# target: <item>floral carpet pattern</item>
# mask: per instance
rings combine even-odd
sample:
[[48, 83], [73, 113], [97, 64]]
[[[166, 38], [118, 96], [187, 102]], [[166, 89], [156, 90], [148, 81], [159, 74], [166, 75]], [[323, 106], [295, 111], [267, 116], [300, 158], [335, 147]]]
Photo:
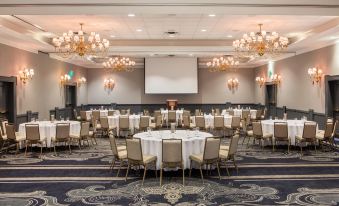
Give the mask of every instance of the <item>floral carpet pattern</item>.
[[[70, 155], [67, 149], [60, 147], [56, 155], [50, 151], [45, 151], [41, 159], [34, 150], [25, 157], [22, 150], [18, 156], [10, 152], [1, 155], [0, 162], [0, 205], [20, 206], [25, 205], [29, 206], [44, 205], [57, 206], [72, 205], [125, 205], [138, 206], [145, 205], [168, 206], [172, 205], [181, 206], [197, 205], [201, 206], [208, 205], [339, 205], [339, 154], [337, 150], [325, 151], [308, 149], [301, 157], [298, 148], [293, 148], [289, 154], [284, 147], [278, 148], [274, 153], [268, 146], [263, 149], [253, 145], [248, 146], [239, 144], [239, 149], [236, 158], [239, 169], [239, 174], [230, 166], [231, 177], [227, 176], [225, 169], [221, 168], [222, 176], [220, 181], [216, 171], [204, 171], [204, 184], [201, 180], [199, 171], [193, 170], [192, 177], [188, 178], [188, 171], [186, 171], [185, 184], [183, 186], [180, 171], [170, 171], [164, 172], [163, 186], [159, 184], [159, 178], [155, 178], [154, 172], [149, 172], [142, 186], [140, 175], [144, 172], [132, 170], [126, 182], [125, 179], [126, 168], [122, 167], [119, 178], [117, 175], [117, 167], [111, 171], [109, 167], [112, 157], [108, 139], [103, 138], [98, 140], [98, 145], [87, 147], [80, 149], [74, 147]], [[119, 144], [123, 144], [123, 140], [119, 140]]]

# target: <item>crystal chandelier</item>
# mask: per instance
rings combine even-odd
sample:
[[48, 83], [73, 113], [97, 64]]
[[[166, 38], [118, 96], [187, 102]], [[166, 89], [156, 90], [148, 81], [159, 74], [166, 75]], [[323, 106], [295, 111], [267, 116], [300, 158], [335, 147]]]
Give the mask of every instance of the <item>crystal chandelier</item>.
[[313, 86], [316, 82], [316, 84], [320, 84], [321, 79], [322, 77], [323, 71], [320, 69], [316, 67], [312, 68], [309, 68], [308, 70], [308, 74], [312, 81]]
[[260, 87], [260, 88], [264, 85], [265, 85], [266, 80], [265, 77], [263, 77], [257, 76], [255, 80], [258, 84]]
[[207, 62], [207, 64], [206, 64], [210, 72], [219, 72], [226, 71], [231, 68], [236, 66], [239, 65], [239, 61], [237, 61], [231, 56], [225, 56], [227, 57], [222, 56], [218, 58], [215, 57], [211, 62]]
[[264, 31], [262, 31], [262, 28], [263, 24], [259, 24], [259, 32], [251, 32], [248, 34], [244, 34], [242, 39], [233, 41], [233, 46], [237, 52], [248, 52], [250, 56], [251, 55], [257, 55], [262, 56], [267, 53], [272, 54], [278, 53], [287, 48], [289, 42], [287, 37], [279, 36], [280, 35], [276, 32], [272, 32], [272, 33]]
[[135, 61], [133, 61], [130, 59], [126, 57], [115, 57], [113, 58], [109, 58], [109, 60], [108, 61], [103, 63], [103, 65], [105, 68], [109, 68], [112, 69], [113, 72], [120, 72], [124, 71], [129, 72], [134, 71], [133, 65], [134, 67], [135, 65]]
[[230, 90], [234, 90], [234, 89], [238, 88], [239, 84], [239, 80], [236, 78], [232, 78], [228, 80], [227, 83], [228, 87]]
[[[86, 55], [91, 55], [104, 56], [107, 52], [109, 48], [109, 42], [106, 38], [101, 40], [99, 33], [92, 32], [88, 35], [82, 30], [83, 24], [84, 23], [80, 23], [80, 29], [76, 34], [71, 30], [59, 37], [53, 38], [52, 42], [55, 47], [56, 51], [66, 58], [74, 55], [78, 55], [82, 57]], [[86, 36], [89, 36], [87, 38], [86, 40]]]
[[20, 70], [19, 73], [20, 80], [24, 83], [22, 84], [26, 84], [27, 81], [33, 78], [34, 74], [34, 70], [32, 69], [23, 69], [25, 70]]

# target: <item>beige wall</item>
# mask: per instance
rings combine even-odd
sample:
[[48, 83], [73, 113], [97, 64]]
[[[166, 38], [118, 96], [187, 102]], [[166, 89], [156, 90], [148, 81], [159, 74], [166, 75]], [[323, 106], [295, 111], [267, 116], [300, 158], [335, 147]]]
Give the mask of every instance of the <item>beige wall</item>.
[[[199, 69], [198, 73], [199, 89], [199, 94], [172, 95], [146, 94], [144, 92], [144, 69], [138, 69], [130, 73], [112, 73], [105, 69], [88, 69], [88, 104], [110, 103], [114, 102], [122, 104], [159, 104], [163, 103], [170, 98], [178, 99], [179, 103], [223, 103], [227, 102], [240, 103], [252, 103], [254, 99], [253, 86], [254, 88], [254, 69], [239, 69], [235, 72], [217, 73], [211, 73], [206, 70], [208, 69]], [[233, 94], [226, 86], [227, 80], [232, 77], [240, 79], [240, 86]], [[116, 86], [112, 92], [105, 91], [103, 85], [104, 79], [112, 77], [116, 82]]]
[[[307, 73], [308, 68], [318, 66], [322, 69], [325, 75], [339, 75], [339, 44], [334, 45], [323, 48], [275, 62], [272, 66], [274, 72], [282, 76], [282, 82], [278, 88], [277, 104], [279, 107], [286, 106], [289, 108], [304, 110], [312, 109], [316, 112], [325, 113], [325, 97], [324, 78], [323, 78], [320, 86], [313, 85]], [[260, 89], [257, 85], [255, 88], [255, 102], [264, 104], [265, 98], [265, 94], [264, 87]], [[267, 76], [267, 71], [269, 64], [255, 69], [256, 76], [261, 75]]]
[[[17, 91], [17, 114], [22, 114], [29, 110], [35, 112], [39, 112], [40, 119], [49, 119], [49, 110], [58, 107], [62, 108], [65, 106], [64, 95], [64, 91], [60, 84], [59, 80], [60, 76], [72, 69], [75, 73], [74, 80], [81, 76], [87, 77], [87, 70], [77, 66], [49, 58], [49, 56], [44, 54], [38, 54], [32, 53], [4, 45], [0, 44], [0, 76], [17, 76], [19, 71], [25, 68], [33, 68], [35, 72], [33, 79], [24, 85], [23, 85], [18, 78]], [[85, 86], [78, 88], [77, 95], [78, 93], [77, 101], [78, 105], [83, 104], [87, 104], [87, 84]]]

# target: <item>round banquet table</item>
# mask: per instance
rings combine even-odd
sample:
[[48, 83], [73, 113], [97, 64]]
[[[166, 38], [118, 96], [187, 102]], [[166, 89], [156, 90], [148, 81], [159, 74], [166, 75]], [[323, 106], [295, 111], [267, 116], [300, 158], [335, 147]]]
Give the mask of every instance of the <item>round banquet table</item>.
[[[210, 128], [213, 129], [214, 127], [214, 116], [210, 114], [206, 114], [208, 115], [204, 115], [205, 122], [205, 126], [206, 128]], [[232, 116], [228, 115], [223, 115], [224, 117], [224, 126], [229, 125], [231, 125], [232, 120]], [[194, 125], [195, 123], [195, 117], [193, 117], [195, 116], [191, 117], [191, 121]]]
[[[129, 127], [132, 134], [134, 134], [134, 129], [137, 128], [138, 130], [139, 126], [140, 120], [140, 115], [129, 115]], [[127, 115], [116, 115], [112, 116], [109, 116], [107, 117], [108, 119], [109, 126], [113, 128], [117, 128], [117, 132], [119, 135], [119, 117], [122, 116], [126, 116], [127, 118]], [[149, 118], [149, 124], [151, 124], [151, 118]]]
[[[295, 145], [295, 137], [296, 135], [300, 135], [300, 137], [303, 133], [304, 123], [307, 121], [307, 122], [311, 122], [312, 121], [303, 120], [263, 120], [262, 122], [261, 120], [262, 125], [262, 129], [264, 134], [268, 133], [269, 134], [273, 134], [274, 136], [274, 122], [287, 122], [288, 126], [288, 134], [291, 140], [291, 145]], [[271, 144], [271, 142], [268, 143]], [[317, 129], [318, 131], [318, 128]]]
[[174, 133], [171, 133], [170, 130], [160, 130], [158, 131], [144, 132], [135, 134], [133, 137], [141, 139], [141, 142], [143, 153], [152, 155], [157, 156], [157, 169], [160, 169], [162, 158], [162, 139], [169, 139], [173, 138], [182, 139], [182, 153], [184, 165], [185, 169], [190, 168], [189, 156], [193, 154], [198, 154], [203, 153], [205, 140], [208, 137], [212, 137], [213, 135], [209, 133], [205, 132], [185, 130], [178, 130]]
[[[178, 125], [178, 120], [181, 119], [182, 119], [183, 111], [184, 110], [175, 110], [176, 112], [176, 122]], [[162, 114], [164, 121], [165, 119], [167, 123], [168, 117], [168, 110], [161, 110], [161, 114]]]
[[19, 125], [19, 131], [20, 136], [26, 137], [26, 133], [25, 126], [27, 124], [39, 124], [40, 138], [46, 138], [47, 142], [47, 147], [51, 147], [51, 138], [56, 136], [56, 124], [59, 123], [70, 123], [70, 135], [79, 135], [80, 133], [81, 126], [79, 121], [53, 121], [55, 122], [47, 121], [35, 121], [37, 122], [33, 122], [23, 123]]

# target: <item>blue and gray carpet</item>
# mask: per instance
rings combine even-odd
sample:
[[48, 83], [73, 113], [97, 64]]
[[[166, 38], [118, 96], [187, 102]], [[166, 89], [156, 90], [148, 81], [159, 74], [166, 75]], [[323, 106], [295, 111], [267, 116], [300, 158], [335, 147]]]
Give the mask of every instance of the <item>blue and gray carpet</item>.
[[290, 205], [339, 205], [339, 154], [335, 151], [318, 151], [316, 154], [313, 148], [306, 151], [303, 157], [300, 157], [298, 148], [293, 148], [290, 154], [286, 154], [286, 148], [280, 147], [275, 153], [268, 147], [263, 150], [256, 146], [240, 146], [237, 158], [239, 169], [239, 175], [232, 167], [231, 178], [227, 176], [225, 169], [222, 169], [222, 180], [217, 179], [216, 170], [205, 174], [205, 181], [203, 185], [198, 171], [193, 171], [192, 178], [188, 178], [188, 170], [186, 177], [186, 185], [182, 186], [181, 172], [164, 172], [164, 183], [160, 188], [159, 179], [155, 179], [154, 172], [150, 171], [142, 187], [140, 177], [143, 171], [132, 171], [126, 183], [124, 178], [125, 170], [121, 170], [120, 177], [116, 177], [117, 167], [111, 173], [109, 165], [112, 158], [108, 139], [100, 139], [98, 146], [93, 146], [80, 150], [74, 147], [73, 153], [69, 155], [67, 150], [60, 148], [57, 157], [53, 152], [45, 151], [42, 159], [38, 158], [37, 154], [31, 152], [26, 159], [21, 152], [17, 157], [13, 154], [4, 154], [0, 159], [0, 205], [49, 205], [53, 206], [70, 205], [155, 205], [159, 206], [174, 205]]

